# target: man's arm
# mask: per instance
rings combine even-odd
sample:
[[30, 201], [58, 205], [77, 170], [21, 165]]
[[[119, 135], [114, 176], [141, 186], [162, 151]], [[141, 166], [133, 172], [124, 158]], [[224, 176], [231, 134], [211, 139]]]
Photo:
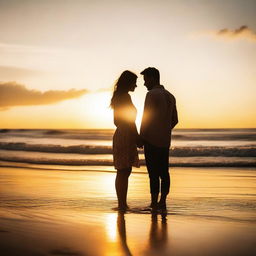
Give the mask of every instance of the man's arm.
[[171, 130], [172, 129], [176, 126], [176, 125], [178, 122], [178, 117], [176, 105], [176, 100], [174, 103], [174, 107], [172, 113]]
[[150, 94], [148, 92], [145, 99], [143, 115], [142, 120], [140, 131], [140, 134], [143, 136], [145, 134], [147, 129], [150, 124], [150, 122], [152, 118], [152, 105], [153, 103], [151, 98], [152, 98]]

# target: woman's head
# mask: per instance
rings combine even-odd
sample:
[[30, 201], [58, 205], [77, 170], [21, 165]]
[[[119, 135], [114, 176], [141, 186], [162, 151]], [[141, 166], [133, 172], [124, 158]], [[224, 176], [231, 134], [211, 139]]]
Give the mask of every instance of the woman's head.
[[110, 106], [113, 108], [114, 106], [114, 102], [115, 98], [122, 94], [127, 93], [130, 91], [134, 91], [137, 86], [136, 83], [137, 79], [137, 75], [130, 71], [126, 70], [120, 76], [116, 82], [115, 86], [114, 87], [114, 92], [112, 97]]
[[114, 91], [122, 92], [126, 93], [130, 91], [134, 91], [135, 87], [136, 87], [137, 75], [133, 73], [130, 71], [127, 70], [123, 72], [118, 79], [115, 85]]

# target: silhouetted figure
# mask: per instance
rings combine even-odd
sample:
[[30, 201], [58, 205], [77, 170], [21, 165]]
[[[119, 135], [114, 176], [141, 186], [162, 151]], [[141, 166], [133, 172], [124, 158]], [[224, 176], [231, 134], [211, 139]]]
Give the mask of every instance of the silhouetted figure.
[[[140, 73], [144, 76], [145, 85], [148, 90], [145, 101], [144, 110], [140, 133], [144, 143], [144, 151], [147, 169], [149, 174], [150, 181], [151, 203], [152, 210], [161, 209], [166, 209], [166, 198], [169, 192], [170, 187], [169, 164], [169, 150], [171, 139], [171, 132], [172, 130], [178, 122], [175, 97], [160, 84], [160, 75], [158, 69], [149, 67]], [[160, 179], [161, 181], [161, 197], [159, 203], [158, 198], [160, 190]]]
[[113, 95], [111, 101], [111, 106], [114, 112], [114, 123], [117, 127], [113, 137], [113, 154], [114, 166], [117, 170], [117, 173], [115, 183], [116, 192], [118, 200], [118, 206], [119, 210], [125, 210], [128, 208], [127, 201], [128, 179], [132, 170], [132, 166], [139, 167], [139, 160], [138, 155], [137, 146], [142, 146], [140, 141], [135, 122], [137, 112], [128, 93], [130, 91], [134, 91], [136, 87], [137, 75], [129, 71], [124, 71], [116, 82]]
[[118, 214], [117, 223], [117, 227], [119, 235], [121, 240], [121, 244], [124, 251], [125, 255], [130, 256], [132, 255], [127, 244], [126, 233], [126, 229], [124, 213], [123, 212], [119, 212]]

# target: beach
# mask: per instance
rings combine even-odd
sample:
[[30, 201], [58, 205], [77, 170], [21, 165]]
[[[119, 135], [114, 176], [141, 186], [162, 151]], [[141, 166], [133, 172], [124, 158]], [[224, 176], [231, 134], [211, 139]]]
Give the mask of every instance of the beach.
[[21, 167], [10, 166], [6, 167], [2, 162], [0, 170], [0, 247], [2, 256], [29, 255], [168, 255], [255, 255], [256, 251], [255, 243], [256, 233], [256, 203], [255, 199], [256, 191], [256, 173], [254, 168], [171, 168], [171, 190], [167, 204], [167, 214], [152, 214], [141, 209], [148, 205], [150, 200], [148, 178], [144, 166], [139, 169], [134, 168], [129, 181], [128, 202], [131, 210], [124, 214], [112, 209], [117, 206], [114, 186], [115, 174], [113, 167], [101, 166], [87, 166], [86, 170], [73, 169], [66, 170], [60, 166], [58, 170], [49, 167], [45, 169], [29, 165]]
[[0, 256], [256, 256], [256, 71], [256, 0], [164, 0], [160, 1], [38, 0], [0, 0], [0, 224]]

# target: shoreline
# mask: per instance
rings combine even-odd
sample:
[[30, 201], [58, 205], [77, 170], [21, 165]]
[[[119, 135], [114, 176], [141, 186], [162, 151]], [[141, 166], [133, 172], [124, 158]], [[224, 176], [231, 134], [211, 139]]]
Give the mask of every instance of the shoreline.
[[[67, 163], [61, 164], [53, 162], [54, 163], [50, 163], [43, 161], [42, 162], [36, 161], [25, 161], [21, 162], [17, 160], [16, 162], [15, 160], [9, 161], [1, 160], [1, 157], [0, 159], [0, 168], [3, 167], [9, 167], [20, 168], [24, 167], [28, 168], [43, 169], [47, 170], [52, 168], [57, 171], [57, 167], [59, 167], [58, 169], [62, 170], [61, 168], [72, 170], [72, 168], [76, 168], [78, 169], [82, 167], [88, 168], [87, 167], [87, 166], [92, 168], [93, 167], [101, 166], [106, 168], [107, 169], [111, 168], [114, 169], [113, 164], [111, 163], [105, 164], [107, 163], [101, 164], [92, 164], [85, 162], [86, 163], [76, 164], [72, 163], [72, 164]], [[256, 162], [246, 163], [241, 163], [237, 162], [239, 163], [226, 163], [202, 164], [195, 163], [193, 164], [189, 163], [189, 164], [184, 163], [178, 164], [171, 164], [170, 162], [169, 168], [207, 168], [205, 169], [212, 168], [241, 168], [252, 169], [256, 170], [255, 168], [256, 166]], [[145, 163], [143, 160], [141, 164], [141, 168], [145, 169], [146, 167]], [[141, 169], [139, 168], [133, 167], [133, 169]], [[42, 168], [43, 165], [46, 168]], [[137, 171], [138, 174], [141, 171]], [[252, 160], [254, 160], [253, 157]], [[95, 170], [95, 168], [92, 169]]]

